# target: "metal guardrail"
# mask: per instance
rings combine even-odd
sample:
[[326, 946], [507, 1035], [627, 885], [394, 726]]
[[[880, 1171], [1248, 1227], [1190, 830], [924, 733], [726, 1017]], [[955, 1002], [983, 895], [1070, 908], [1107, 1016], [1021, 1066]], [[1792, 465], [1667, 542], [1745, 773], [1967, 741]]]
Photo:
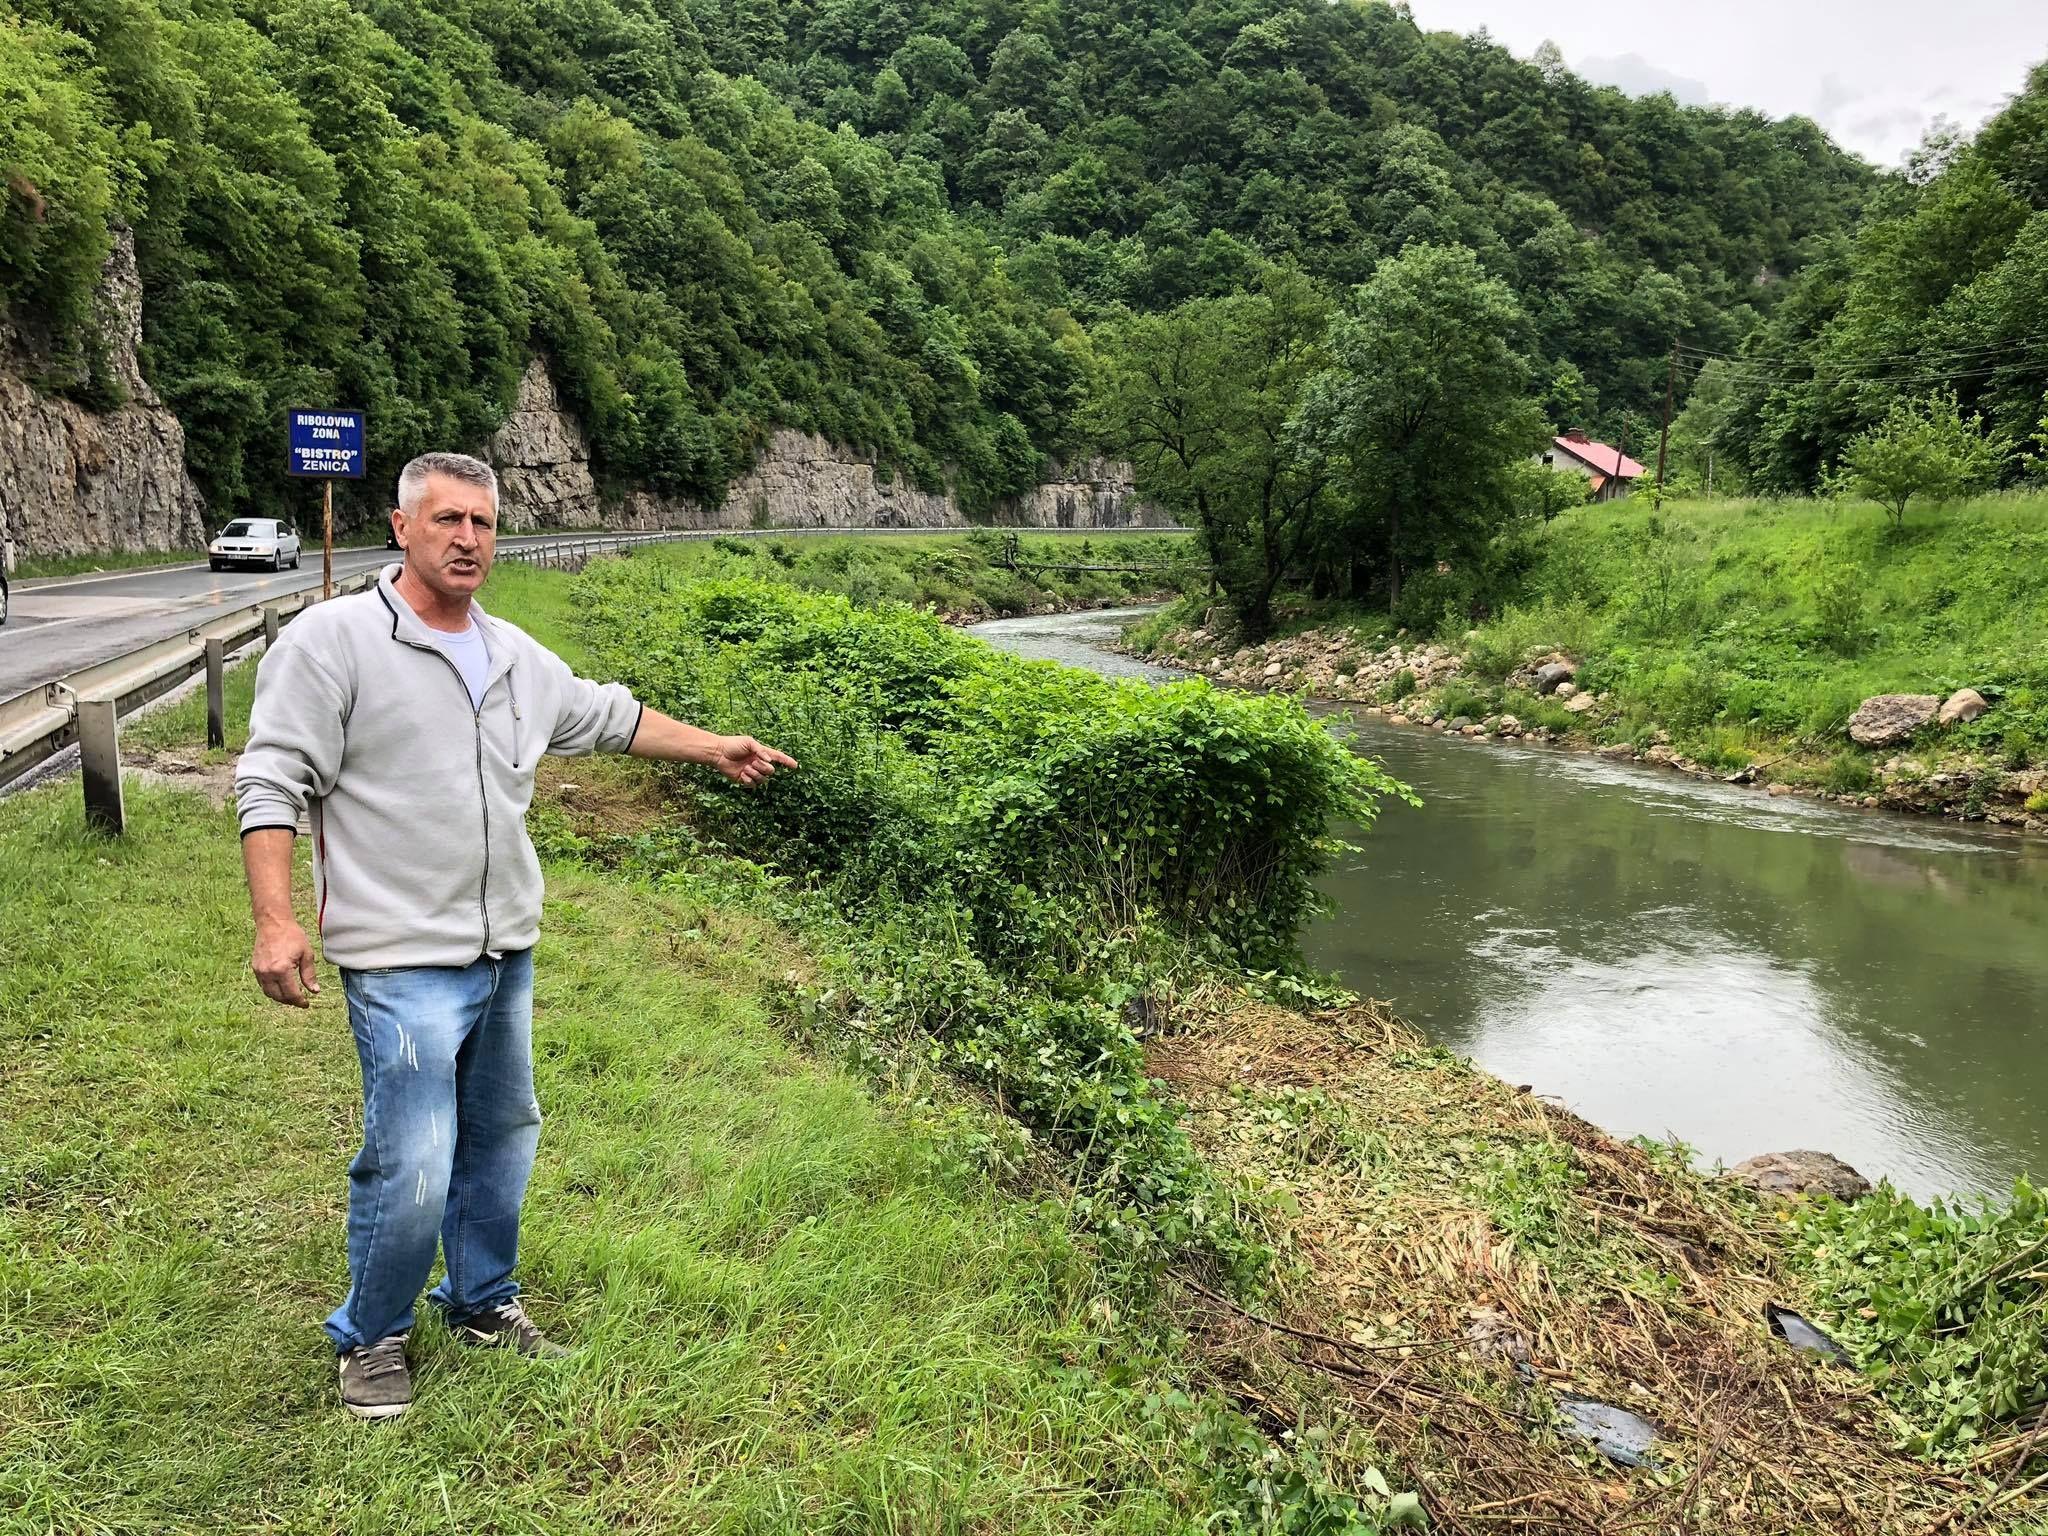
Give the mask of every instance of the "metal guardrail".
[[[283, 623], [321, 599], [316, 589], [308, 589], [218, 615], [193, 628], [30, 689], [0, 703], [0, 788], [5, 786], [74, 743], [78, 744], [87, 822], [98, 829], [117, 834], [125, 828], [118, 745], [118, 720], [205, 669], [208, 674], [208, 745], [222, 744], [222, 676], [226, 651], [261, 634], [274, 642]], [[365, 589], [378, 579], [375, 571], [335, 582], [336, 595]]]
[[[220, 743], [221, 675], [225, 653], [262, 633], [272, 642], [283, 624], [321, 599], [314, 587], [217, 615], [193, 628], [31, 688], [0, 703], [0, 789], [75, 743], [80, 746], [88, 822], [116, 833], [123, 827], [117, 722], [204, 669], [208, 672], [210, 745]], [[958, 529], [906, 526], [855, 530], [823, 528], [713, 529], [590, 535], [501, 548], [496, 558], [544, 567], [580, 569], [592, 557], [643, 545], [704, 539], [845, 533], [917, 535], [963, 531]], [[989, 531], [1101, 535], [1187, 532], [1186, 528], [1136, 526], [1128, 528], [993, 529]], [[335, 595], [366, 590], [377, 583], [377, 569], [335, 581]]]
[[[273, 639], [281, 625], [320, 599], [317, 588], [310, 589], [222, 613], [191, 629], [22, 692], [0, 704], [0, 787], [5, 785], [79, 740], [81, 713], [106, 712], [109, 724], [165, 693], [206, 666], [209, 640], [227, 649], [262, 633]], [[363, 590], [376, 582], [375, 572], [336, 581], [336, 594]]]

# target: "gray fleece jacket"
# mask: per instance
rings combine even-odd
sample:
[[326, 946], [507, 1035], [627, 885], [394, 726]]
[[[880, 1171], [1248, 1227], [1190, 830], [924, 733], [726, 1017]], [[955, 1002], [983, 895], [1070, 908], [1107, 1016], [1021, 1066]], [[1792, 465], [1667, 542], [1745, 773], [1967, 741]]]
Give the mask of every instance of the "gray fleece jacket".
[[578, 679], [564, 662], [513, 625], [471, 609], [491, 654], [482, 706], [473, 706], [462, 676], [393, 584], [401, 567], [393, 564], [371, 591], [313, 605], [294, 620], [259, 664], [249, 741], [236, 770], [236, 792], [242, 834], [264, 827], [296, 828], [301, 812], [310, 809], [318, 922], [326, 958], [348, 969], [468, 965], [485, 952], [524, 949], [536, 941], [542, 900], [542, 872], [524, 824], [539, 756], [627, 750], [643, 709], [623, 686]]

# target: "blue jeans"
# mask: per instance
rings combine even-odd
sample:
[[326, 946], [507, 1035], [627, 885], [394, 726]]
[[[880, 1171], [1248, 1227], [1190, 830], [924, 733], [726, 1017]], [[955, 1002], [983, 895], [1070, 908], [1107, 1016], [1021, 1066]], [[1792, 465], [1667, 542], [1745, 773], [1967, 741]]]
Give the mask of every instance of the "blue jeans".
[[363, 1075], [365, 1104], [363, 1148], [351, 1164], [347, 1240], [351, 1290], [323, 1326], [341, 1352], [411, 1328], [416, 1300], [431, 1271], [438, 1238], [447, 1272], [431, 1297], [456, 1321], [514, 1296], [520, 1209], [537, 1147], [541, 1118], [533, 1087], [531, 1051], [532, 960], [530, 950], [460, 966], [341, 972]]

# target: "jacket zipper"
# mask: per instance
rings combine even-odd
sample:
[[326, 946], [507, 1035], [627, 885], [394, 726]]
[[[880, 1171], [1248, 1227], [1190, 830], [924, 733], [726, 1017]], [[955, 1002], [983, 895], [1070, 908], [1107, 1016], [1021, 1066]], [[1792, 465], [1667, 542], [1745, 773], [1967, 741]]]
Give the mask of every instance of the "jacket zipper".
[[[471, 699], [473, 724], [475, 735], [475, 755], [483, 829], [484, 865], [479, 894], [479, 906], [483, 929], [483, 941], [480, 953], [488, 953], [490, 946], [490, 920], [488, 908], [488, 883], [490, 868], [489, 803], [484, 764], [480, 705]], [[464, 698], [469, 699], [468, 686], [455, 662], [436, 646], [418, 647], [429, 650], [443, 660], [455, 677]]]

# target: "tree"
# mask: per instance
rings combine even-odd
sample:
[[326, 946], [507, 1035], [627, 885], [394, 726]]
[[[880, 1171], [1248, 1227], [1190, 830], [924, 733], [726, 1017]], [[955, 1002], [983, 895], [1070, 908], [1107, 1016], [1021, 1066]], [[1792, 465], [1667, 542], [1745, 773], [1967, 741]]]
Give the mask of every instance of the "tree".
[[1995, 474], [1999, 459], [1996, 447], [1984, 438], [1978, 419], [1962, 417], [1954, 393], [1941, 391], [1920, 402], [1896, 405], [1881, 424], [1858, 435], [1845, 452], [1834, 483], [1885, 507], [1894, 533], [1901, 530], [1910, 500], [1917, 496], [1943, 503], [1985, 486]]
[[1131, 459], [1140, 492], [1199, 527], [1215, 578], [1249, 636], [1261, 638], [1273, 628], [1273, 598], [1283, 582], [1301, 570], [1327, 500], [1331, 477], [1326, 457], [1316, 445], [1299, 443], [1288, 427], [1308, 380], [1321, 366], [1331, 304], [1314, 283], [1289, 269], [1267, 268], [1256, 291], [1187, 302], [1167, 315], [1128, 317], [1105, 332], [1090, 410], [1090, 427]]
[[1510, 290], [1484, 272], [1473, 253], [1462, 247], [1416, 246], [1384, 261], [1331, 331], [1331, 366], [1309, 383], [1296, 429], [1298, 440], [1341, 467], [1349, 507], [1331, 526], [1352, 564], [1354, 592], [1375, 566], [1386, 578], [1390, 611], [1399, 605], [1404, 572], [1413, 561], [1466, 555], [1514, 514], [1506, 470], [1536, 449], [1544, 435], [1540, 409], [1529, 395], [1529, 365], [1514, 342], [1526, 322]]

